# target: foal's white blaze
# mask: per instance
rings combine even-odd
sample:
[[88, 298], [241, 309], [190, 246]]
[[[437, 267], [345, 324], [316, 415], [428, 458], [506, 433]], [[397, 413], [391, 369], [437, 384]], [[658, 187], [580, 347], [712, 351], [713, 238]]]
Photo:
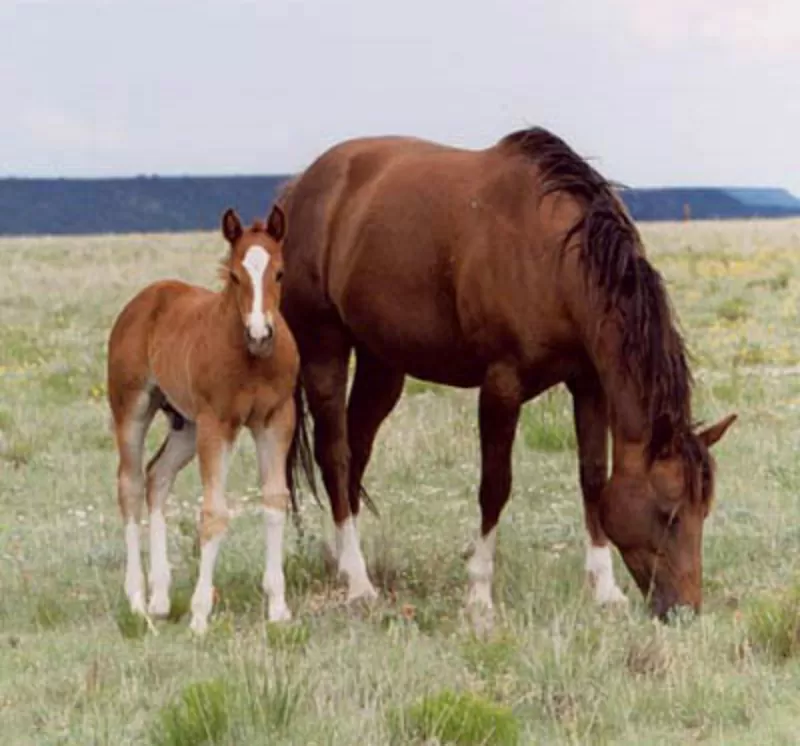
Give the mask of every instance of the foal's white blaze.
[[602, 547], [589, 544], [586, 557], [586, 570], [594, 590], [594, 597], [596, 602], [600, 604], [627, 602], [627, 598], [615, 582], [610, 547], [606, 545]]
[[346, 575], [348, 580], [348, 599], [363, 598], [376, 598], [377, 594], [368, 577], [365, 562], [360, 547], [358, 535], [354, 519], [350, 516], [340, 524], [336, 526], [336, 553], [339, 559], [339, 572]]
[[253, 289], [253, 306], [246, 321], [250, 337], [255, 340], [260, 340], [267, 336], [267, 325], [272, 323], [271, 314], [265, 315], [263, 305], [264, 301], [263, 294], [263, 277], [269, 265], [270, 257], [265, 248], [259, 245], [253, 245], [248, 250], [242, 263], [250, 278]]
[[265, 570], [262, 585], [268, 599], [268, 617], [270, 621], [287, 621], [291, 619], [291, 613], [286, 605], [285, 596], [285, 583], [282, 565], [282, 546], [286, 511], [272, 508], [265, 508], [265, 534], [266, 556]]
[[478, 538], [475, 543], [474, 551], [467, 566], [469, 581], [468, 606], [482, 606], [488, 609], [492, 609], [492, 583], [496, 542], [496, 534], [497, 528], [495, 527], [486, 535]]

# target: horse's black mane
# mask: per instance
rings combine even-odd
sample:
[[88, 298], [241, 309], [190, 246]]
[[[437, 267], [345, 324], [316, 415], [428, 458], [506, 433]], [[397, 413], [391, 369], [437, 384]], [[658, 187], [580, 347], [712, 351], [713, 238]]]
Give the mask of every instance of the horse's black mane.
[[[585, 205], [585, 213], [565, 236], [565, 246], [576, 234], [581, 236], [581, 257], [589, 282], [604, 294], [605, 310], [618, 312], [621, 333], [620, 366], [637, 386], [651, 425], [650, 457], [655, 460], [666, 441], [703, 474], [707, 472], [706, 456], [693, 434], [690, 409], [692, 382], [684, 341], [676, 326], [674, 314], [661, 276], [645, 257], [639, 233], [631, 217], [614, 191], [614, 185], [599, 173], [557, 136], [542, 128], [533, 128], [509, 134], [501, 142], [501, 146], [513, 148], [531, 160], [539, 170], [543, 195], [561, 191], [568, 193]], [[701, 493], [709, 491], [704, 478]]]

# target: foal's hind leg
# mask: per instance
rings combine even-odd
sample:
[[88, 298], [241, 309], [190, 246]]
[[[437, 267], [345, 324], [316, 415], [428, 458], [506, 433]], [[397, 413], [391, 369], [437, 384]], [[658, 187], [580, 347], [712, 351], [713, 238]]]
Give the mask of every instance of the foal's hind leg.
[[585, 566], [588, 580], [593, 589], [595, 601], [601, 604], [627, 602], [626, 598], [614, 579], [611, 553], [608, 540], [601, 526], [599, 515], [599, 499], [607, 480], [608, 467], [607, 460], [607, 446], [608, 428], [606, 400], [600, 384], [596, 377], [571, 383], [569, 387], [572, 393], [576, 434], [578, 445], [580, 482], [584, 501], [586, 526], [589, 538]]
[[350, 451], [349, 488], [349, 503], [352, 516], [356, 519], [360, 509], [360, 494], [363, 476], [372, 451], [373, 444], [379, 428], [396, 404], [403, 390], [404, 380], [404, 372], [388, 367], [368, 352], [360, 349], [357, 354], [356, 372], [348, 403], [347, 420], [348, 436]]
[[110, 388], [116, 440], [119, 456], [117, 484], [119, 505], [125, 528], [125, 535], [127, 551], [125, 582], [125, 591], [132, 610], [137, 613], [145, 614], [145, 585], [141, 562], [139, 525], [144, 494], [143, 461], [145, 435], [158, 408], [156, 397], [149, 391], [145, 389], [126, 395], [116, 396]]
[[316, 341], [306, 349], [300, 344], [303, 381], [314, 423], [314, 450], [331, 503], [336, 533], [336, 550], [339, 572], [347, 577], [348, 585], [348, 599], [376, 597], [376, 592], [368, 577], [354, 519], [351, 514], [348, 497], [350, 454], [347, 438], [346, 403], [347, 369], [350, 347], [341, 330], [331, 327], [315, 329]]
[[492, 589], [497, 523], [510, 494], [512, 449], [522, 401], [522, 391], [515, 369], [499, 364], [490, 368], [481, 388], [479, 398], [479, 422], [482, 469], [479, 496], [481, 515], [481, 531], [468, 564], [469, 587], [467, 608], [477, 632], [483, 632], [492, 624]]
[[163, 512], [164, 503], [177, 475], [194, 457], [196, 450], [196, 429], [193, 423], [173, 418], [172, 425], [166, 439], [147, 467], [147, 500], [149, 512], [150, 532], [150, 565], [149, 582], [151, 595], [148, 607], [149, 614], [156, 616], [167, 616], [170, 607], [169, 590], [171, 576], [167, 553], [166, 528]]

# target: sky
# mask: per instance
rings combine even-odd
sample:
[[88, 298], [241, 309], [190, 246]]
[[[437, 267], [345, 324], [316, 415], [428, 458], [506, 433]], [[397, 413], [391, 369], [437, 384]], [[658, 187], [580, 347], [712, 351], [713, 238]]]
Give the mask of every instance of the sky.
[[683, 185], [780, 186], [800, 195], [800, 0], [332, 0], [0, 0], [0, 176], [121, 176], [147, 174], [285, 173], [300, 170], [333, 143], [360, 135], [409, 134], [470, 148], [485, 148], [515, 129], [541, 124], [561, 136], [607, 176], [632, 186]]

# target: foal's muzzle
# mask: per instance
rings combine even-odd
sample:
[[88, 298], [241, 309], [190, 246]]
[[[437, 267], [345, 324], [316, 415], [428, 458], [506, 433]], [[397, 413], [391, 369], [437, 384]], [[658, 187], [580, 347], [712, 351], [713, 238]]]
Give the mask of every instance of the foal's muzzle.
[[255, 356], [260, 357], [264, 357], [271, 353], [274, 341], [275, 332], [273, 324], [268, 324], [263, 327], [263, 332], [255, 334], [251, 331], [250, 327], [245, 327], [245, 340], [249, 352]]

